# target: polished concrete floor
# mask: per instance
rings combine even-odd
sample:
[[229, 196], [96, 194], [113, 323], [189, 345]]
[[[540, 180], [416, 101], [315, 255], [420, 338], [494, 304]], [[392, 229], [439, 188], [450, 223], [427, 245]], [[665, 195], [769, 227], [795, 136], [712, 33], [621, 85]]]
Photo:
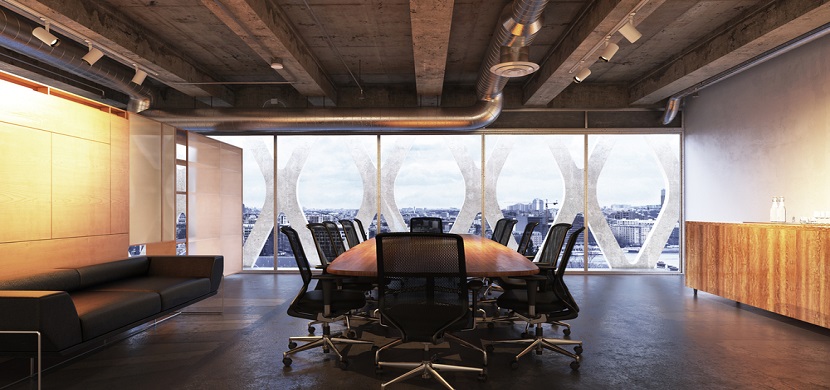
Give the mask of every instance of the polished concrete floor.
[[[474, 374], [450, 373], [445, 376], [457, 389], [568, 388], [587, 389], [811, 389], [830, 388], [830, 331], [701, 292], [695, 297], [691, 289], [684, 287], [682, 275], [572, 275], [565, 278], [582, 309], [579, 318], [569, 321], [574, 328], [570, 338], [584, 341], [583, 361], [579, 372], [569, 369], [569, 358], [547, 351], [522, 357], [518, 368], [510, 369], [511, 357], [520, 347], [499, 348], [490, 356], [487, 381], [479, 382]], [[43, 389], [330, 389], [379, 388], [380, 383], [404, 371], [389, 369], [379, 377], [374, 371], [373, 353], [367, 345], [348, 348], [349, 370], [339, 369], [333, 356], [318, 349], [295, 354], [291, 368], [285, 368], [281, 362], [288, 336], [304, 335], [307, 322], [287, 316], [285, 312], [299, 285], [299, 275], [240, 274], [225, 278], [222, 299], [215, 297], [198, 305], [194, 310], [213, 310], [225, 305], [223, 314], [188, 314], [175, 317], [145, 331], [47, 371], [43, 377]], [[519, 337], [523, 326], [500, 325], [494, 329], [483, 328], [460, 335], [467, 340]], [[445, 363], [480, 364], [481, 356], [455, 346], [435, 349]], [[358, 326], [359, 335], [382, 345], [392, 335], [375, 325]], [[442, 389], [436, 381], [415, 377], [390, 389]], [[26, 375], [26, 366], [13, 360], [0, 364], [4, 377]], [[415, 348], [387, 355], [392, 359], [422, 356]], [[36, 388], [32, 380], [7, 387], [15, 390]], [[546, 336], [561, 335], [560, 331], [545, 326]]]

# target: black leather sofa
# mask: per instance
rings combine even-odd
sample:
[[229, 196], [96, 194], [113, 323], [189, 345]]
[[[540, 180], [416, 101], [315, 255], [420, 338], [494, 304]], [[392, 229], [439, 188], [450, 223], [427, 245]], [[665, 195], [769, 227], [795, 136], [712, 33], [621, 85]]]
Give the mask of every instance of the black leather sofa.
[[[41, 335], [43, 353], [71, 354], [84, 348], [149, 321], [175, 312], [187, 306], [216, 294], [222, 279], [223, 256], [144, 256], [76, 268], [53, 269], [20, 277], [4, 278], [0, 273], [0, 331], [38, 331]], [[32, 334], [0, 334], [0, 356], [34, 355], [37, 351], [36, 337]]]

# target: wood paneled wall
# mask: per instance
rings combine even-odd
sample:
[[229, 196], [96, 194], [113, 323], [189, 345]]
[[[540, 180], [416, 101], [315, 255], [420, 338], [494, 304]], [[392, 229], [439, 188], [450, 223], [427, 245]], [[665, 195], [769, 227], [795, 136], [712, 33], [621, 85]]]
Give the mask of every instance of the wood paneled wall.
[[830, 226], [809, 225], [715, 223], [686, 221], [686, 286], [824, 327], [830, 327]]
[[5, 74], [0, 74], [0, 269], [4, 276], [38, 269], [91, 264], [127, 257], [129, 220], [129, 134], [127, 114], [120, 110], [73, 96]]

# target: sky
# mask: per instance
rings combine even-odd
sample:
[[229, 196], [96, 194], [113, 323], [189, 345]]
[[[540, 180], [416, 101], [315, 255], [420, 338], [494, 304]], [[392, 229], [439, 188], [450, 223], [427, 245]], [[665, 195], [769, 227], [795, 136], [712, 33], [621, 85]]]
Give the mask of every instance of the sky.
[[[480, 176], [481, 154], [481, 135], [426, 136], [382, 136], [381, 141], [382, 162], [386, 165], [397, 143], [412, 144], [395, 181], [395, 194], [398, 207], [460, 208], [464, 199], [464, 184], [463, 177], [448, 145], [452, 143], [460, 146], [476, 167], [475, 175]], [[376, 136], [279, 136], [278, 141], [278, 168], [284, 168], [295, 149], [307, 143], [311, 148], [309, 157], [300, 175], [298, 189], [299, 204], [305, 208], [359, 208], [362, 198], [362, 180], [349, 148], [356, 148], [376, 165]], [[502, 142], [514, 143], [501, 171], [496, 188], [497, 197], [502, 208], [518, 203], [528, 203], [535, 198], [563, 201], [563, 178], [547, 144], [562, 141], [579, 169], [583, 166], [584, 135], [490, 135], [485, 138], [486, 157]], [[642, 135], [590, 135], [589, 140], [589, 155], [599, 137], [610, 137], [615, 145], [600, 175], [597, 191], [600, 205], [622, 204], [637, 205], [660, 204], [660, 190], [666, 187], [662, 173], [652, 150]], [[213, 138], [243, 148], [243, 201], [246, 206], [261, 208], [265, 198], [264, 178], [250, 151], [256, 142], [266, 147], [273, 157], [273, 138], [269, 136], [223, 136]], [[679, 152], [679, 135], [647, 135], [669, 143]]]

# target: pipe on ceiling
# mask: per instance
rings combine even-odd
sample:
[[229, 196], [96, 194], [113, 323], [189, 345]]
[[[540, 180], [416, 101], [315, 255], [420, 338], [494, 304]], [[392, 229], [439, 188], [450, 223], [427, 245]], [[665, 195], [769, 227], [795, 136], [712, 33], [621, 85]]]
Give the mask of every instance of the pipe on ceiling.
[[502, 91], [508, 79], [490, 73], [490, 67], [499, 63], [502, 47], [518, 48], [530, 45], [541, 26], [541, 15], [548, 0], [515, 0], [512, 6], [506, 7], [490, 45], [480, 71], [477, 86], [478, 102], [471, 107], [457, 108], [397, 108], [265, 109], [225, 109], [147, 110], [143, 115], [184, 130], [217, 134], [260, 134], [305, 131], [336, 132], [340, 131], [357, 132], [429, 131], [438, 130], [474, 130], [488, 126], [496, 120], [503, 107]]
[[79, 76], [124, 93], [129, 96], [130, 100], [126, 109], [131, 112], [140, 112], [149, 108], [151, 101], [150, 95], [141, 87], [130, 82], [132, 75], [112, 65], [102, 64], [103, 60], [91, 66], [80, 59], [86, 54], [86, 50], [65, 43], [59, 46], [51, 47], [32, 36], [32, 31], [36, 26], [20, 16], [0, 8], [0, 45], [8, 49], [22, 54], [37, 60], [62, 69]]
[[818, 39], [830, 34], [830, 23], [829, 23], [790, 41], [768, 51], [752, 59], [746, 61], [738, 65], [679, 92], [669, 97], [666, 106], [665, 112], [662, 118], [662, 124], [667, 125], [673, 121], [681, 107], [684, 98], [714, 84], [745, 71], [753, 67], [804, 45]]

